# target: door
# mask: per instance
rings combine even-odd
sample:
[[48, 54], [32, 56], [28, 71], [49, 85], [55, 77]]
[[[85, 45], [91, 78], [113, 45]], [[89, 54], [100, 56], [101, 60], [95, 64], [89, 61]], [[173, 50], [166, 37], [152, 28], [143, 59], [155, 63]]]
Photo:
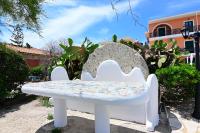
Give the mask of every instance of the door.
[[166, 32], [165, 27], [159, 27], [158, 30], [158, 36], [165, 36], [166, 34]]
[[190, 53], [194, 53], [194, 41], [192, 40], [188, 41], [185, 41], [185, 50], [189, 51]]

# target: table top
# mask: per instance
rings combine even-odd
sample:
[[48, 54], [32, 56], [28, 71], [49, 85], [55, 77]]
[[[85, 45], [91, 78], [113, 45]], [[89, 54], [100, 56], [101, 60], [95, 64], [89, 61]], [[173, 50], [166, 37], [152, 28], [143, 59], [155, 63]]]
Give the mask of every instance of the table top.
[[28, 83], [22, 86], [22, 92], [32, 94], [51, 97], [58, 98], [82, 98], [84, 99], [104, 102], [107, 101], [107, 102], [112, 101], [119, 102], [119, 101], [135, 99], [144, 95], [147, 89], [146, 90], [146, 85], [141, 83], [122, 82], [106, 81], [88, 81], [74, 80], [70, 81], [65, 80], [61, 81], [52, 81], [33, 83]]

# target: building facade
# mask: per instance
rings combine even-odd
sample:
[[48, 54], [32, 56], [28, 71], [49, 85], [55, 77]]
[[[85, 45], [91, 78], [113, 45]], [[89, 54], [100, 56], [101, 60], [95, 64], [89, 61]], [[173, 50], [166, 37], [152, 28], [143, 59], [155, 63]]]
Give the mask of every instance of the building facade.
[[177, 41], [177, 45], [181, 48], [183, 48], [191, 53], [194, 53], [194, 40], [192, 39], [188, 39], [186, 40], [182, 37], [181, 30], [183, 27], [187, 27], [190, 31], [191, 32], [200, 31], [200, 11], [196, 11], [198, 12], [194, 12], [172, 16], [164, 18], [157, 19], [149, 21], [148, 30], [149, 28], [148, 32], [145, 33], [148, 41], [149, 41], [150, 45], [151, 45], [157, 40], [162, 40], [166, 42], [167, 41], [170, 39], [173, 39]]
[[49, 52], [48, 52], [44, 50], [33, 48], [29, 48], [21, 47], [14, 45], [6, 45], [6, 47], [15, 51], [21, 54], [29, 67], [32, 68], [40, 65], [44, 65], [45, 66], [49, 64], [50, 60], [50, 56]]

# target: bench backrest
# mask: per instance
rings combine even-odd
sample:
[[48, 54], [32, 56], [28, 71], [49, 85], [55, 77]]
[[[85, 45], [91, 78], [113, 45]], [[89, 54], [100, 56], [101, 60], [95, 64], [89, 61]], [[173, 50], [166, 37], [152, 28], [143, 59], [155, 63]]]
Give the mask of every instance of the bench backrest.
[[51, 80], [69, 80], [67, 72], [64, 67], [59, 66], [55, 68], [54, 68], [52, 72], [51, 73]]
[[83, 72], [81, 76], [81, 80], [92, 81], [111, 81], [128, 82], [139, 82], [146, 83], [145, 80], [144, 76], [140, 68], [135, 67], [130, 73], [126, 74], [122, 71], [119, 65], [116, 61], [112, 60], [105, 60], [107, 61], [103, 61], [99, 66], [97, 70], [97, 73], [95, 78], [93, 78], [89, 72]]

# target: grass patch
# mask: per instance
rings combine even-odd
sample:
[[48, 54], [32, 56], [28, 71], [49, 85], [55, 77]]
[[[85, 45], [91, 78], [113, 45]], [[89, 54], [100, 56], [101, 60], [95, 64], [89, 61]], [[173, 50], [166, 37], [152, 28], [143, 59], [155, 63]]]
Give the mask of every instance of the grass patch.
[[48, 107], [52, 107], [54, 105], [51, 105], [49, 101], [49, 97], [40, 97], [40, 102], [42, 106]]
[[48, 120], [52, 120], [53, 118], [53, 116], [50, 112], [47, 117]]

